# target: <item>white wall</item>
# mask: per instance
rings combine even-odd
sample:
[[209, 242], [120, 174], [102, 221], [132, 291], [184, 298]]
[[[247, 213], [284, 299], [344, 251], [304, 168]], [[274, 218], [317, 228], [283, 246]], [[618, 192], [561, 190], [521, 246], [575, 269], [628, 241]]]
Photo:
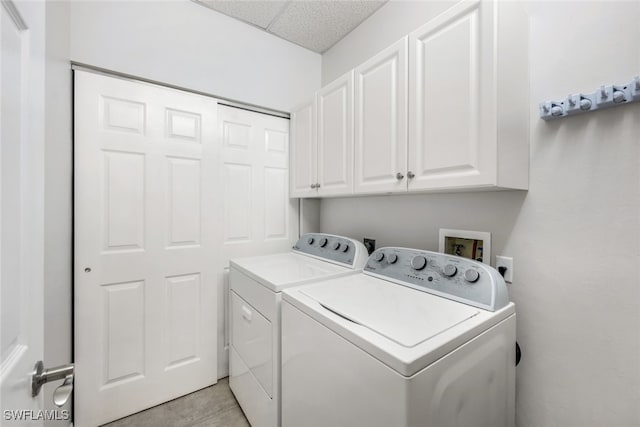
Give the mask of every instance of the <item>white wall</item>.
[[[46, 7], [45, 114], [45, 241], [44, 272], [45, 328], [44, 361], [46, 368], [72, 362], [72, 131], [72, 116], [71, 69], [69, 61], [69, 3], [48, 1]], [[46, 409], [58, 409], [53, 404], [51, 397], [54, 389], [59, 386], [60, 382], [44, 385], [44, 400]], [[45, 421], [46, 425], [69, 425], [69, 421]], [[69, 409], [69, 404], [63, 409]]]
[[457, 2], [459, 0], [433, 0], [413, 1], [391, 0], [340, 41], [322, 55], [322, 84], [326, 85], [350, 69], [360, 64], [387, 46], [398, 40]]
[[187, 0], [172, 1], [71, 1], [71, 58], [75, 61], [208, 93], [260, 106], [287, 111], [304, 102], [320, 85], [321, 58], [318, 54], [278, 38], [258, 29]]
[[[493, 253], [514, 256], [514, 284], [509, 286], [511, 298], [518, 306], [518, 338], [523, 350], [523, 359], [517, 370], [517, 424], [522, 427], [577, 426], [640, 426], [640, 105], [635, 104], [547, 123], [538, 119], [537, 102], [547, 99], [557, 99], [574, 92], [595, 90], [602, 83], [624, 83], [640, 73], [640, 47], [639, 2], [533, 2], [525, 5], [530, 17], [531, 164], [529, 192], [447, 194], [326, 199], [321, 202], [321, 231], [377, 239], [378, 246], [397, 245], [437, 250], [437, 234], [440, 227], [491, 231]], [[419, 25], [418, 16], [426, 18], [434, 4], [393, 2], [385, 6], [323, 56], [323, 80], [325, 84]]]

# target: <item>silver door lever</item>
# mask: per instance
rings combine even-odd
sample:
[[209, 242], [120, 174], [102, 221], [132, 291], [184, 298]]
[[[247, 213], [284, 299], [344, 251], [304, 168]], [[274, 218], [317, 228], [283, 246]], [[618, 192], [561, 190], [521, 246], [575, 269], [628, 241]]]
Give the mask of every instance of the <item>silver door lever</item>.
[[64, 406], [68, 401], [71, 395], [73, 389], [74, 371], [74, 365], [72, 364], [63, 365], [48, 369], [44, 369], [44, 365], [42, 361], [38, 361], [34, 367], [35, 371], [32, 377], [32, 397], [38, 396], [42, 387], [46, 383], [59, 380], [64, 379], [63, 384], [54, 390], [53, 399], [54, 403], [59, 407]]
[[69, 400], [71, 396], [73, 390], [73, 386], [74, 374], [70, 374], [65, 377], [65, 380], [61, 386], [57, 387], [53, 394], [53, 401], [56, 406], [61, 407], [65, 405]]

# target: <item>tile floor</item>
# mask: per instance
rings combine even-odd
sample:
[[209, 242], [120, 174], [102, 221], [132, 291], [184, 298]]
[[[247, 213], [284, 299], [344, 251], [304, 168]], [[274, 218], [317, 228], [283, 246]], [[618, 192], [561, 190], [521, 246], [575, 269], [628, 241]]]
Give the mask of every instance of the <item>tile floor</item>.
[[104, 427], [249, 427], [249, 424], [233, 395], [228, 384], [228, 378], [224, 378], [215, 385], [198, 391], [130, 416], [105, 425]]

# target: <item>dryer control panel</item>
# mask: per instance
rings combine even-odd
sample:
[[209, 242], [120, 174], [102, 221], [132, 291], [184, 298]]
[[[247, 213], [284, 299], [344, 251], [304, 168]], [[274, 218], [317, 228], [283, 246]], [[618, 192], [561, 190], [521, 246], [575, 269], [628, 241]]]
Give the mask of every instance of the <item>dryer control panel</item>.
[[368, 259], [364, 271], [367, 274], [422, 291], [491, 311], [495, 311], [505, 306], [509, 303], [507, 288], [503, 278], [495, 269], [486, 264], [464, 258], [436, 252], [404, 248], [389, 247], [376, 250]]
[[293, 251], [299, 253], [311, 256], [356, 269], [362, 269], [367, 259], [367, 250], [361, 242], [346, 237], [320, 233], [309, 233], [301, 236], [293, 247]]

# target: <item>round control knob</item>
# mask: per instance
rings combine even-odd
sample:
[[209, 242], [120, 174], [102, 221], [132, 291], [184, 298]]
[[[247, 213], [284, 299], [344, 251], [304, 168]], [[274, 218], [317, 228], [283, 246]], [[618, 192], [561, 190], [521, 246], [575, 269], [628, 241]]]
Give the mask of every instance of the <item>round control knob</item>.
[[393, 264], [396, 263], [398, 258], [396, 254], [389, 254], [387, 258], [387, 260], [389, 264]]
[[427, 259], [423, 256], [419, 255], [412, 258], [411, 263], [411, 267], [416, 270], [421, 270], [425, 268], [427, 264]]
[[349, 245], [348, 244], [344, 244], [342, 247], [342, 252], [346, 252], [344, 253], [348, 252], [349, 248]]
[[381, 262], [384, 258], [384, 253], [382, 252], [377, 252], [373, 255], [373, 259], [377, 262]]
[[339, 250], [341, 246], [342, 245], [338, 242], [335, 242], [333, 245], [333, 249], [335, 250]]
[[316, 240], [312, 237], [310, 237], [307, 239], [307, 243], [310, 245], [312, 245], [315, 241]]
[[321, 238], [319, 242], [319, 244], [321, 247], [325, 247], [326, 246], [328, 242], [327, 238]]
[[453, 277], [457, 272], [457, 268], [456, 266], [451, 264], [447, 264], [444, 268], [443, 272], [445, 276], [449, 277]]
[[479, 278], [480, 275], [479, 275], [478, 271], [470, 269], [465, 271], [464, 276], [465, 280], [471, 283], [472, 283], [476, 282]]

